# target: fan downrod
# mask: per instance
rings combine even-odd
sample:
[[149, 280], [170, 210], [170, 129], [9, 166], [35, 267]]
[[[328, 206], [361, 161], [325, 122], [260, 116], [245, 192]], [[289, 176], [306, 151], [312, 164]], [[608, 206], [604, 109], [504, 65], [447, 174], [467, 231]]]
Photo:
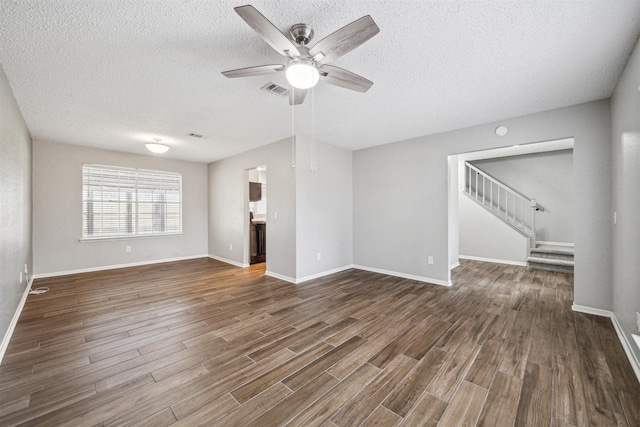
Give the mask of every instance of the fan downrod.
[[312, 28], [307, 24], [301, 23], [293, 25], [290, 29], [289, 34], [293, 41], [302, 46], [304, 46], [310, 42], [314, 36], [314, 32]]

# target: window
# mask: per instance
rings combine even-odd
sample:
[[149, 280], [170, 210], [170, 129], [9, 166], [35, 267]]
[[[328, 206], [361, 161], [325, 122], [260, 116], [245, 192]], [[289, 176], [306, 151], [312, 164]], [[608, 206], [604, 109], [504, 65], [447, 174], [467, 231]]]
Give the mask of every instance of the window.
[[182, 230], [182, 200], [181, 196], [182, 182], [182, 174], [175, 173], [96, 165], [83, 165], [83, 218], [82, 231], [83, 239], [93, 239], [181, 234]]

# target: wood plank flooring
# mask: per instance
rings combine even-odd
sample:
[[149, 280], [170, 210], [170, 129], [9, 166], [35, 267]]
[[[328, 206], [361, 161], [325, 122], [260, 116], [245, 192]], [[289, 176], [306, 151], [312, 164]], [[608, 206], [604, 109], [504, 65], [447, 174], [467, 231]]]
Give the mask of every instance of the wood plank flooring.
[[640, 388], [609, 319], [571, 312], [574, 276], [466, 260], [452, 272], [454, 285], [449, 288], [352, 269], [296, 286], [264, 275], [264, 266], [241, 269], [208, 258], [37, 280], [33, 287], [50, 286], [49, 293], [29, 296], [0, 369], [0, 425], [85, 426], [241, 426], [476, 426], [640, 426]]

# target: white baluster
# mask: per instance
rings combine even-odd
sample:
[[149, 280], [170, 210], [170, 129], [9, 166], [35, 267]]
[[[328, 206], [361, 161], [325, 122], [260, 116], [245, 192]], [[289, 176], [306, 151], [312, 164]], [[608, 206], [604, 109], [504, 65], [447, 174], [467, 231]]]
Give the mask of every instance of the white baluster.
[[471, 171], [469, 166], [468, 163], [465, 163], [465, 177], [467, 193], [470, 194], [471, 188], [471, 180], [470, 175]]
[[483, 205], [485, 204], [486, 188], [486, 183], [485, 185], [486, 179], [485, 181], [485, 177], [483, 174], [482, 181], [482, 197]]
[[490, 185], [490, 205], [492, 212], [493, 210], [493, 182], [491, 182]]
[[479, 173], [475, 172], [475, 195], [476, 201], [478, 198], [478, 174]]

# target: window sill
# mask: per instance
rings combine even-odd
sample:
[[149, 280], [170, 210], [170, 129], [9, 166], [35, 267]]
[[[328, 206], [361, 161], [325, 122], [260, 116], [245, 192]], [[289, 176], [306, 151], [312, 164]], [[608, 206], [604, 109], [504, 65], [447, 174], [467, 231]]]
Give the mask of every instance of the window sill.
[[151, 239], [171, 237], [181, 237], [185, 235], [182, 233], [172, 233], [170, 234], [144, 235], [128, 236], [101, 237], [87, 238], [80, 238], [78, 241], [81, 243], [91, 243], [96, 242], [115, 241], [128, 240]]

